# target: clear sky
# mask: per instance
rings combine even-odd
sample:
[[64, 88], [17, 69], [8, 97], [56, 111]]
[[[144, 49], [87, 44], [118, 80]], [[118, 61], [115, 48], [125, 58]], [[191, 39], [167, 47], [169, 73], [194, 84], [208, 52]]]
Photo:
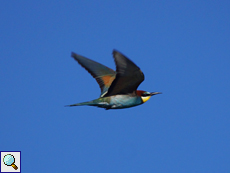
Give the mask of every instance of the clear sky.
[[[127, 1], [84, 0], [74, 1], [30, 1], [9, 1], [0, 1], [0, 104], [1, 112], [0, 151], [21, 151], [22, 157], [21, 161], [23, 173], [59, 172], [102, 173], [133, 172], [137, 173], [150, 172], [182, 172], [230, 172], [230, 40], [230, 1], [204, 1], [200, 0], [188, 1], [149, 1]], [[145, 80], [138, 88], [143, 90], [164, 92], [163, 94], [154, 96], [145, 104], [132, 108], [120, 110], [105, 110], [101, 108], [83, 106], [79, 107], [63, 107], [66, 105], [96, 99], [100, 94], [100, 90], [95, 80], [75, 61], [69, 56], [73, 51], [115, 69], [115, 65], [112, 56], [112, 49], [119, 50], [136, 63], [145, 74]]]

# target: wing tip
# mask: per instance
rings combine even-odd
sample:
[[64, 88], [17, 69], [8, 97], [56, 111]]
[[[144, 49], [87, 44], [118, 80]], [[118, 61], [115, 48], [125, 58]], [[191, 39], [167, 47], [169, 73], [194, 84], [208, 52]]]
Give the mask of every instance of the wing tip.
[[73, 52], [71, 52], [71, 57], [74, 58], [78, 55], [77, 54]]
[[115, 57], [115, 54], [119, 53], [120, 55], [120, 52], [115, 49], [113, 49], [112, 53]]
[[82, 65], [79, 61], [82, 59], [89, 59], [85, 57], [83, 57], [83, 56], [78, 54], [74, 52], [71, 52], [71, 57], [75, 59], [80, 65]]

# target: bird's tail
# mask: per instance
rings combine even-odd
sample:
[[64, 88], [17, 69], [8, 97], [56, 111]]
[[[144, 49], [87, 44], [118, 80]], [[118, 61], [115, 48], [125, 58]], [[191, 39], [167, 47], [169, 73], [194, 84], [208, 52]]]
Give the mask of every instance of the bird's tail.
[[94, 106], [94, 103], [91, 101], [87, 102], [85, 102], [73, 104], [69, 105], [65, 105], [65, 107], [79, 106], [89, 105], [87, 106]]

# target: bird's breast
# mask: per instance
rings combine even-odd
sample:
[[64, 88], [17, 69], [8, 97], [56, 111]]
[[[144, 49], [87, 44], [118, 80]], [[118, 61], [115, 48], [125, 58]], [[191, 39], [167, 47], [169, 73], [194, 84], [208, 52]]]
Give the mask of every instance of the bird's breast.
[[143, 103], [141, 99], [142, 98], [138, 96], [124, 95], [114, 95], [116, 96], [111, 96], [110, 100], [110, 104], [114, 106], [111, 107], [116, 108], [121, 108], [121, 107], [123, 108], [135, 106]]

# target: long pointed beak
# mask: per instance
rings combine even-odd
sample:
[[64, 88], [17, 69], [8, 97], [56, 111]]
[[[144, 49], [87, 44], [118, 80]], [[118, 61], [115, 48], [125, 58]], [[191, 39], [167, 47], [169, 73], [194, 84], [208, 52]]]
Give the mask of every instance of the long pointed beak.
[[153, 92], [149, 94], [152, 96], [158, 94], [162, 94], [162, 92]]

